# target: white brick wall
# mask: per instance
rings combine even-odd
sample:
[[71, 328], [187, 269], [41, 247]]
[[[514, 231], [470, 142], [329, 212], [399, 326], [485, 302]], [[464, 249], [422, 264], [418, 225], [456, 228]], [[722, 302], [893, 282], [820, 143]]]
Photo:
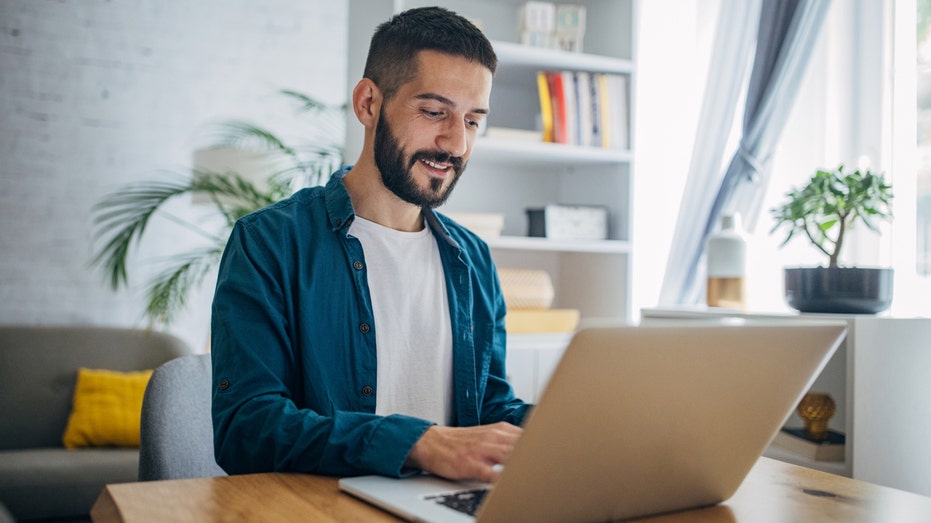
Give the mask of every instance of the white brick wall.
[[[105, 283], [101, 271], [89, 268], [92, 235], [90, 207], [105, 194], [130, 181], [151, 178], [159, 169], [188, 167], [206, 124], [232, 118], [249, 119], [292, 134], [300, 129], [287, 119], [293, 113], [275, 92], [279, 88], [297, 89], [334, 103], [346, 100], [346, 0], [0, 0], [0, 323], [143, 325], [143, 284], [154, 269], [148, 261], [197, 239], [163, 219], [154, 221], [139, 251], [139, 263], [130, 274], [133, 289], [115, 294]], [[207, 282], [186, 313], [169, 329], [199, 349], [207, 340], [212, 281]], [[189, 203], [179, 201], [177, 212], [190, 213]]]

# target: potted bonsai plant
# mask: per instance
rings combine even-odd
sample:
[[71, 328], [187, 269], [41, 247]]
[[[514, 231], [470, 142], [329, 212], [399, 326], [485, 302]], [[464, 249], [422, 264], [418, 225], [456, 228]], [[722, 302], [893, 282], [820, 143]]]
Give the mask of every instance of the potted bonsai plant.
[[827, 267], [798, 267], [785, 269], [785, 296], [789, 305], [802, 312], [853, 313], [875, 314], [884, 310], [891, 304], [893, 269], [887, 268], [843, 267], [838, 264], [849, 231], [859, 221], [871, 230], [878, 233], [874, 220], [888, 220], [892, 218], [890, 204], [893, 197], [891, 186], [887, 184], [882, 173], [874, 173], [867, 169], [846, 173], [842, 164], [835, 170], [817, 170], [803, 187], [790, 190], [784, 203], [772, 210], [776, 223], [770, 233], [784, 227], [788, 231], [783, 246], [797, 235], [804, 236], [810, 243], [827, 257]]

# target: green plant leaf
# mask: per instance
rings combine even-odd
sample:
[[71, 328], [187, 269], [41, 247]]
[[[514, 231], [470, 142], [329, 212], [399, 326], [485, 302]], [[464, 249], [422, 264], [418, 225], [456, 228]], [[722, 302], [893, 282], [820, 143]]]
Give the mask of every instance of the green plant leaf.
[[219, 261], [222, 254], [223, 245], [214, 248], [198, 249], [174, 257], [170, 260], [171, 266], [159, 274], [150, 282], [146, 292], [147, 298], [146, 314], [152, 323], [170, 324], [177, 312], [184, 308], [188, 295], [192, 289], [200, 284], [209, 272]]
[[[818, 169], [803, 187], [790, 189], [786, 194], [786, 199], [783, 204], [771, 209], [775, 224], [770, 233], [774, 233], [780, 229], [786, 230], [786, 237], [781, 245], [785, 245], [798, 233], [803, 233], [816, 248], [828, 256], [831, 266], [836, 263], [845, 239], [844, 234], [859, 221], [864, 223], [869, 230], [879, 232], [871, 218], [892, 219], [890, 204], [893, 197], [891, 186], [886, 183], [883, 175], [866, 170], [858, 170], [852, 173], [846, 173], [842, 165], [832, 171]], [[829, 235], [835, 230], [833, 238]]]

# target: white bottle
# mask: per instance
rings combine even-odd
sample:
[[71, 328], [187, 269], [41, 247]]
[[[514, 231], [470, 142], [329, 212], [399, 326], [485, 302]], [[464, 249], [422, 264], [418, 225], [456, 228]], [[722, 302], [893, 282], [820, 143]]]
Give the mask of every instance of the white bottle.
[[723, 216], [721, 220], [721, 230], [717, 233], [710, 235], [707, 242], [706, 257], [707, 280], [706, 293], [706, 304], [711, 307], [719, 307], [739, 309], [745, 308], [745, 288], [746, 238], [742, 229], [739, 214]]

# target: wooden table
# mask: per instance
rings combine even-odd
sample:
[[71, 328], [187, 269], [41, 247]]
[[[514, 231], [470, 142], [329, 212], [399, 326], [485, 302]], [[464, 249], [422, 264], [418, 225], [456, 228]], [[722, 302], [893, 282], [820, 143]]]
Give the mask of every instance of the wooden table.
[[[262, 522], [300, 521], [331, 522], [363, 521], [368, 522], [398, 521], [394, 517], [339, 491], [336, 478], [298, 474], [269, 473], [236, 476], [107, 485], [90, 512], [95, 523], [122, 522]], [[734, 496], [718, 506], [638, 520], [642, 522], [846, 522], [931, 522], [931, 498], [777, 461], [764, 457], [757, 463]]]

